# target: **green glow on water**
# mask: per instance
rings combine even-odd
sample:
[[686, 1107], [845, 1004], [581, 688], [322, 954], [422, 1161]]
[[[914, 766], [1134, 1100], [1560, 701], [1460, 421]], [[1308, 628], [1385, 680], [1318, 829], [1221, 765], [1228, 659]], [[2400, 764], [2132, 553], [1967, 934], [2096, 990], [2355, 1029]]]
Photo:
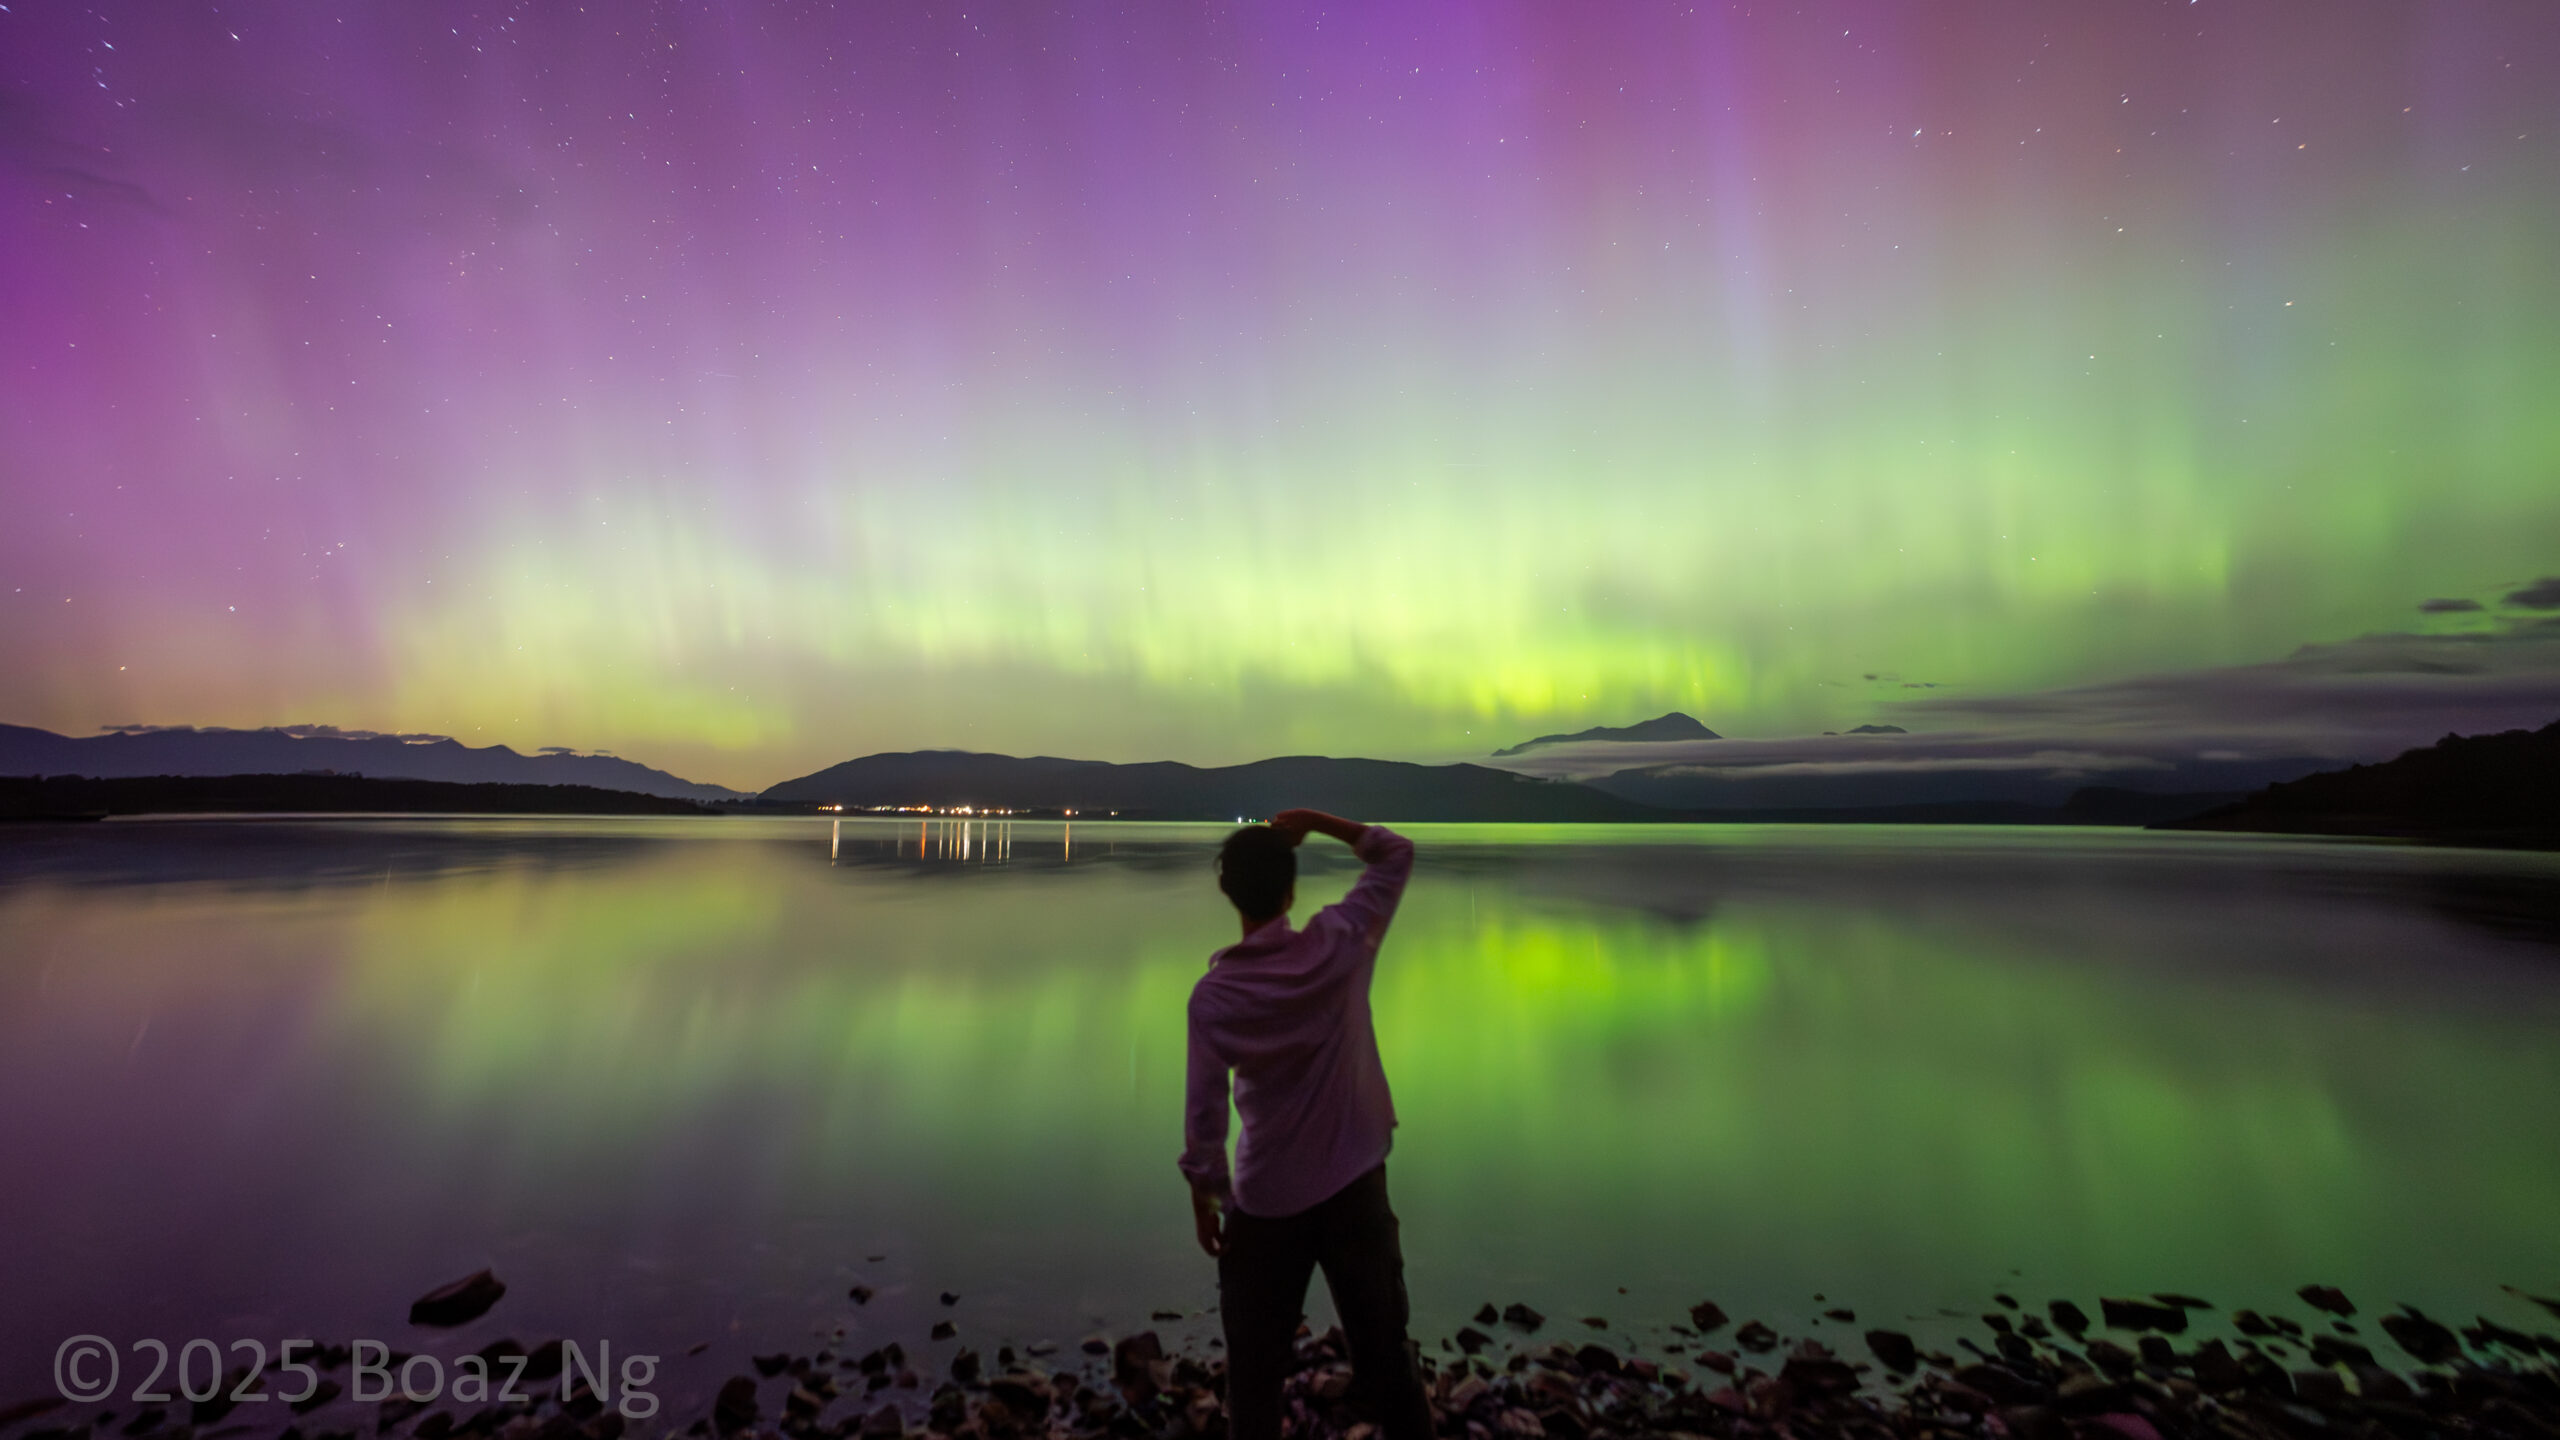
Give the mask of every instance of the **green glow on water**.
[[[822, 828], [741, 823], [702, 844], [677, 827], [626, 825], [593, 854], [477, 853], [462, 826], [433, 864], [393, 857], [371, 878], [262, 874], [180, 884], [0, 885], [0, 927], [36, 941], [0, 969], [0, 1140], [75, 1159], [0, 1183], [0, 1197], [40, 1222], [0, 1243], [43, 1310], [100, 1274], [151, 1273], [183, 1238], [219, 1234], [224, 1258], [154, 1304], [308, 1313], [495, 1258], [531, 1316], [608, 1313], [679, 1344], [713, 1312], [753, 1330], [832, 1317], [872, 1252], [895, 1287], [860, 1322], [892, 1330], [941, 1287], [969, 1294], [968, 1335], [1063, 1338], [1164, 1305], [1213, 1304], [1210, 1266], [1188, 1248], [1176, 1154], [1185, 990], [1233, 926], [1205, 877], [1209, 828], [1089, 827], [1066, 862], [1054, 827], [1022, 826], [1002, 865], [917, 857], [911, 831], [855, 825], [831, 866]], [[2080, 1296], [2177, 1287], [2235, 1304], [2273, 1302], [2312, 1279], [2468, 1315], [2512, 1284], [2560, 1278], [2560, 1155], [2540, 1141], [2560, 1092], [2560, 976], [2548, 953], [2421, 902], [2449, 865], [2553, 869], [2547, 860], [2154, 839], [1770, 832], [1621, 835], [1420, 829], [1424, 863], [1380, 965], [1375, 1012], [1403, 1123], [1392, 1167], [1423, 1324], [1444, 1330], [1483, 1299], [1525, 1298], [1552, 1313], [1666, 1322], [1697, 1297], [1801, 1324], [1817, 1290], [1875, 1317], [1972, 1307], [1999, 1285]], [[278, 1246], [320, 1262], [277, 1290]], [[1310, 904], [1340, 891], [1339, 866], [1308, 875]], [[34, 1242], [51, 1216], [72, 1238]]]

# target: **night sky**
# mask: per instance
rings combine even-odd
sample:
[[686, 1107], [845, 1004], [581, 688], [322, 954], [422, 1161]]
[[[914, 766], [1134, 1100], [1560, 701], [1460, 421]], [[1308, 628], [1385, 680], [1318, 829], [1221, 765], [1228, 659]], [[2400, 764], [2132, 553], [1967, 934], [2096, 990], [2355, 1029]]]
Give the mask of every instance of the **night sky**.
[[977, 5], [8, 4], [0, 7], [0, 719], [87, 734], [108, 723], [312, 723], [609, 749], [703, 779], [758, 785], [860, 752], [932, 746], [1223, 763], [1296, 750], [1436, 759], [1679, 707], [1727, 734], [1768, 740], [2002, 699], [2281, 664], [2301, 646], [2458, 646], [2550, 690], [2560, 540], [2560, 6], [2520, 3]]

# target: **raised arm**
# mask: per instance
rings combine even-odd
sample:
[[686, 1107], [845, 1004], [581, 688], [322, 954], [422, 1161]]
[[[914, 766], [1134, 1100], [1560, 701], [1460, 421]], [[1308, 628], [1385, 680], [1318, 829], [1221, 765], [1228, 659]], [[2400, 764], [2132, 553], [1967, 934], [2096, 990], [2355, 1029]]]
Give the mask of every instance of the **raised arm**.
[[1372, 946], [1382, 940], [1412, 870], [1414, 854], [1412, 843], [1384, 826], [1363, 824], [1313, 810], [1296, 809], [1281, 812], [1268, 823], [1301, 839], [1306, 833], [1321, 833], [1349, 844], [1367, 868], [1345, 899], [1319, 913], [1308, 928], [1335, 920], [1349, 925]]
[[1299, 842], [1309, 833], [1318, 833], [1356, 847], [1367, 826], [1319, 811], [1310, 809], [1288, 809], [1275, 814], [1268, 823], [1274, 828], [1290, 834], [1293, 843]]

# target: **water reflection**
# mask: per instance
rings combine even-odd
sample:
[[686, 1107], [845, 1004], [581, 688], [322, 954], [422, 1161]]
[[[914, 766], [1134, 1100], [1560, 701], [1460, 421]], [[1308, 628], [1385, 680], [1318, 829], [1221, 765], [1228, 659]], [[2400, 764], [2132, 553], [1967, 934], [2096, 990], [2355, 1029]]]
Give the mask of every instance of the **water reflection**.
[[[40, 1161], [0, 1168], [0, 1264], [19, 1303], [0, 1319], [0, 1387], [37, 1388], [62, 1333], [251, 1334], [262, 1324], [370, 1335], [424, 1286], [493, 1262], [514, 1288], [495, 1325], [513, 1333], [596, 1332], [710, 1356], [839, 1319], [914, 1343], [954, 1289], [963, 1343], [1059, 1338], [1214, 1299], [1175, 1178], [1184, 993], [1233, 924], [1206, 875], [1220, 827], [854, 820], [110, 825], [0, 842], [0, 1148]], [[1816, 1290], [1877, 1316], [1968, 1306], [2007, 1279], [2077, 1294], [2180, 1288], [2241, 1304], [2317, 1279], [2468, 1314], [2499, 1284], [2560, 1281], [2560, 1161], [2546, 1141], [2560, 1089], [2560, 967], [2531, 929], [2449, 919], [2446, 894], [2548, 895], [2548, 858], [2116, 835], [1416, 828], [1425, 858], [1379, 974], [1376, 1018], [1403, 1120], [1394, 1165], [1422, 1321], [1437, 1334], [1484, 1299], [1528, 1298], [1550, 1312], [1669, 1320], [1696, 1297], [1809, 1324]], [[1349, 882], [1346, 857], [1310, 848], [1301, 893], [1318, 904]], [[843, 1296], [855, 1278], [882, 1292], [857, 1314]]]

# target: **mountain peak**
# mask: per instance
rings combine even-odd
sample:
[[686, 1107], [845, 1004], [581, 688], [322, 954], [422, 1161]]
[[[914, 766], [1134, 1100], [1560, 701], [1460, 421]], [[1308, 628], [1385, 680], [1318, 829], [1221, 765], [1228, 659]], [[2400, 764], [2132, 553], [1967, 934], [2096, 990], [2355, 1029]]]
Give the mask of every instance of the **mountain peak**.
[[1541, 746], [1592, 741], [1607, 741], [1647, 743], [1698, 740], [1714, 740], [1722, 738], [1688, 714], [1676, 711], [1626, 727], [1594, 727], [1574, 733], [1545, 735], [1492, 753], [1495, 758], [1515, 756]]

